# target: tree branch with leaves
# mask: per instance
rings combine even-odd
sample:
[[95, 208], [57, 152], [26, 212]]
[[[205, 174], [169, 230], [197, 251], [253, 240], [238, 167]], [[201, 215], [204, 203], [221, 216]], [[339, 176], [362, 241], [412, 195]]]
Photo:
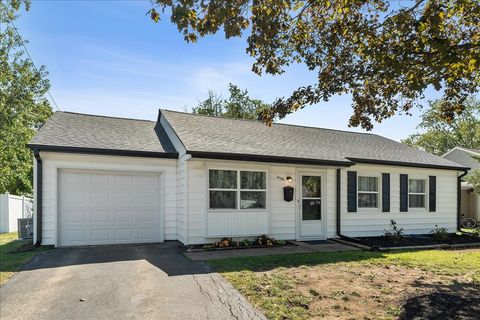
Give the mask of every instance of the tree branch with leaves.
[[429, 109], [428, 107], [421, 117], [421, 121], [417, 128], [420, 132], [415, 133], [406, 138], [402, 142], [411, 146], [416, 147], [433, 154], [441, 156], [454, 147], [460, 147], [478, 149], [480, 148], [480, 101], [474, 97], [470, 97], [464, 102], [465, 107], [463, 113], [450, 122], [442, 117], [442, 112], [443, 100], [438, 100], [430, 103]]
[[478, 92], [480, 80], [480, 2], [476, 0], [420, 0], [403, 2], [383, 0], [350, 0], [310, 1], [244, 0], [229, 1], [219, 0], [155, 0], [149, 13], [152, 19], [157, 22], [168, 16], [188, 42], [195, 42], [200, 38], [223, 31], [226, 38], [247, 36], [247, 53], [255, 59], [252, 70], [259, 75], [266, 73], [274, 75], [282, 74], [287, 66], [300, 63], [317, 74], [317, 82], [299, 87], [287, 97], [280, 97], [264, 113], [264, 120], [268, 125], [277, 117], [281, 118], [305, 106], [329, 100], [332, 96], [349, 93], [353, 98], [353, 113], [348, 124], [371, 130], [374, 122], [380, 122], [399, 113], [409, 113], [411, 109], [420, 106], [425, 90], [430, 86], [443, 93], [439, 116], [447, 121], [452, 121], [464, 111], [466, 98], [473, 93]]
[[53, 113], [48, 101], [45, 96], [49, 88], [49, 83], [46, 78], [47, 74], [43, 65], [38, 71], [30, 60], [25, 55], [23, 46], [25, 42], [16, 31], [13, 22], [17, 17], [16, 13], [23, 4], [28, 11], [30, 1], [11, 0], [13, 1], [0, 1], [0, 22], [1, 26], [0, 39], [0, 193], [9, 192], [15, 194], [32, 194], [32, 169], [33, 159], [31, 151], [25, 146], [32, 138], [35, 132], [48, 118]]
[[236, 85], [230, 83], [228, 87], [229, 92], [229, 96], [227, 99], [223, 99], [220, 95], [212, 91], [209, 91], [208, 96], [205, 100], [199, 102], [197, 107], [193, 108], [192, 112], [194, 113], [213, 116], [240, 119], [257, 120], [264, 110], [268, 109], [271, 106], [259, 99], [255, 99], [250, 97], [247, 90], [242, 90]]

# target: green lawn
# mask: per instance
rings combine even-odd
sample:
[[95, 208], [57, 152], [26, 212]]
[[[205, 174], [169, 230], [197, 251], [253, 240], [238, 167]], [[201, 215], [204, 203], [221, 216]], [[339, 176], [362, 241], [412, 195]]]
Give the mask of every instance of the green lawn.
[[36, 254], [47, 249], [43, 247], [30, 251], [18, 253], [8, 253], [11, 251], [32, 240], [21, 240], [17, 239], [17, 232], [12, 233], [4, 233], [0, 234], [0, 285], [6, 282], [21, 266], [27, 262]]
[[413, 295], [421, 294], [420, 287], [431, 289], [440, 283], [444, 287], [448, 287], [450, 283], [461, 281], [475, 285], [480, 285], [480, 249], [454, 251], [446, 250], [408, 251], [383, 253], [379, 252], [357, 251], [329, 253], [299, 254], [215, 260], [208, 262], [229, 281], [254, 305], [261, 310], [271, 319], [291, 319], [326, 318], [351, 319], [356, 317], [367, 319], [396, 319], [400, 311], [404, 292]]

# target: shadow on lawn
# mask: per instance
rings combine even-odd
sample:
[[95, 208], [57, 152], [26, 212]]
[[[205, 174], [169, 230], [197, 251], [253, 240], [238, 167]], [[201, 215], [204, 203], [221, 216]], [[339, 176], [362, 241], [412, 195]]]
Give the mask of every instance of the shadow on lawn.
[[267, 271], [279, 268], [287, 268], [305, 266], [314, 266], [318, 265], [342, 262], [356, 262], [372, 260], [384, 258], [384, 254], [380, 252], [362, 251], [347, 251], [343, 252], [313, 253], [301, 254], [281, 255], [233, 258], [225, 260], [215, 260], [207, 262], [217, 271], [222, 272], [255, 271]]
[[455, 282], [451, 285], [439, 284], [430, 284], [416, 283], [415, 286], [432, 289], [427, 294], [415, 296], [408, 299], [403, 306], [403, 311], [399, 318], [401, 320], [424, 319], [478, 319], [480, 312], [480, 285], [471, 284], [465, 283]]

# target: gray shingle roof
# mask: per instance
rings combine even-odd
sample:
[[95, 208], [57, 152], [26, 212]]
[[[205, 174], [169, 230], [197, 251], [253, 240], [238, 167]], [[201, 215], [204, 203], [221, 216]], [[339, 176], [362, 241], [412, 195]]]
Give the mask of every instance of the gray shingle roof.
[[37, 146], [41, 146], [75, 148], [92, 149], [113, 150], [141, 153], [147, 153], [153, 155], [171, 154], [176, 155], [176, 151], [163, 128], [154, 121], [119, 118], [73, 113], [69, 112], [56, 112], [37, 133], [30, 143], [30, 147]]
[[258, 121], [241, 120], [198, 115], [166, 110], [161, 110], [161, 114], [165, 117], [188, 151], [192, 153], [196, 152], [261, 156], [332, 161], [341, 163], [378, 161], [391, 162], [399, 162], [424, 166], [432, 166], [462, 168], [459, 164], [380, 136], [375, 134], [363, 133], [281, 124], [273, 124], [270, 128]]

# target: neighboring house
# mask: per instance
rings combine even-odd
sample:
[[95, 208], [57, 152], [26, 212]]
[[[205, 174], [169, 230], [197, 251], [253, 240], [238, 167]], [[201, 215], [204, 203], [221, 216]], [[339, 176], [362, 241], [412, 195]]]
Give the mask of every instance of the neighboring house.
[[59, 246], [152, 242], [167, 240], [178, 240], [186, 244], [208, 243], [223, 237], [244, 238], [267, 234], [278, 239], [326, 239], [342, 235], [353, 236], [382, 235], [392, 219], [409, 234], [427, 234], [436, 224], [453, 232], [457, 229], [457, 182], [467, 167], [377, 135], [274, 123], [270, 128], [257, 121], [237, 120], [161, 110], [157, 122], [61, 112], [57, 112], [39, 131], [29, 145], [35, 156], [34, 178], [36, 206], [35, 217], [37, 242]]
[[[461, 184], [461, 214], [467, 217], [472, 217], [480, 221], [480, 195], [474, 192], [473, 186], [467, 182], [463, 181]], [[480, 149], [472, 149], [459, 147], [455, 147], [447, 152], [442, 157], [449, 160], [456, 162], [464, 166], [470, 167], [472, 170], [476, 169], [480, 169], [480, 161], [474, 158], [473, 156], [480, 157]]]

